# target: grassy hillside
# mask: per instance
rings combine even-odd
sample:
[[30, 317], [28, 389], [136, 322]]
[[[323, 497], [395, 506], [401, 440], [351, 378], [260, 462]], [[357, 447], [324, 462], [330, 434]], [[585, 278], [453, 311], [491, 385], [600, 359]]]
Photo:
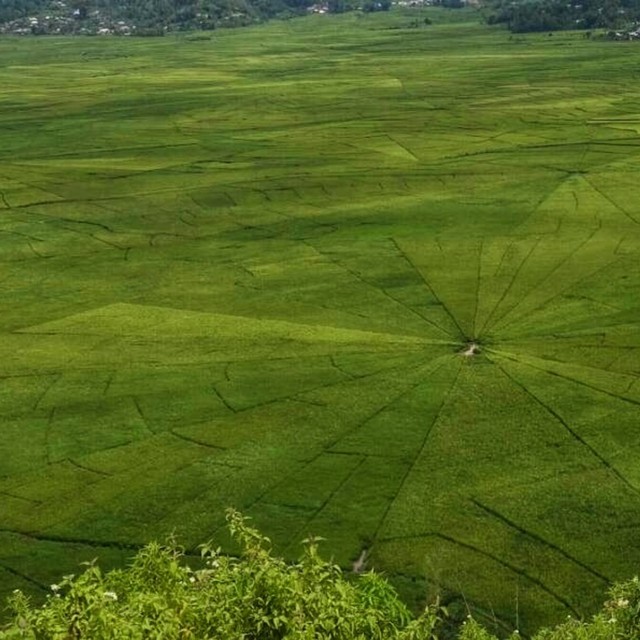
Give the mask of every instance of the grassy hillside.
[[[96, 554], [115, 565], [139, 545], [174, 529], [189, 547], [224, 534], [223, 507], [231, 505], [251, 515], [285, 557], [298, 557], [300, 539], [310, 532], [324, 536], [344, 567], [367, 551], [369, 564], [385, 571], [406, 596], [418, 601], [439, 592], [508, 627], [530, 629], [597, 608], [608, 583], [637, 572], [640, 469], [638, 465], [640, 226], [638, 171], [640, 91], [634, 82], [640, 55], [632, 43], [590, 42], [574, 34], [518, 39], [473, 23], [449, 23], [435, 10], [432, 27], [403, 28], [421, 14], [321, 16], [218, 34], [210, 42], [185, 38], [96, 40], [80, 39], [0, 40], [0, 106], [1, 334], [0, 585], [5, 594], [18, 587], [37, 593]], [[481, 345], [478, 356], [461, 356], [472, 339]]]

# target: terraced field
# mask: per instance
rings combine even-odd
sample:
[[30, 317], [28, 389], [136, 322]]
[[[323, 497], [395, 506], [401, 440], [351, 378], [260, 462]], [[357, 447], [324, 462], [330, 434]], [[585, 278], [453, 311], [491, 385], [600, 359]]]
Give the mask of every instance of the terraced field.
[[[96, 555], [107, 565], [121, 563], [136, 546], [174, 530], [190, 549], [214, 537], [232, 552], [223, 532], [224, 507], [232, 505], [252, 516], [282, 554], [294, 558], [308, 532], [327, 537], [326, 548], [346, 568], [366, 551], [368, 565], [384, 570], [416, 603], [439, 592], [508, 628], [518, 623], [523, 631], [596, 608], [609, 581], [628, 577], [640, 569], [640, 296], [640, 85], [636, 82], [640, 51], [634, 43], [589, 42], [577, 34], [521, 39], [433, 11], [431, 28], [403, 29], [416, 14], [320, 16], [195, 39], [0, 39], [0, 250], [2, 305], [0, 320], [0, 596], [18, 587], [40, 596], [57, 577]], [[480, 353], [463, 355], [475, 342]]]

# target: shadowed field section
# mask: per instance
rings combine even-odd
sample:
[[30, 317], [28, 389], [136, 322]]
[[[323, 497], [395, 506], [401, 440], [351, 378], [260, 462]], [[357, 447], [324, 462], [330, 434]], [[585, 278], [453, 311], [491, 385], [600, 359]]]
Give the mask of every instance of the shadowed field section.
[[174, 532], [190, 551], [211, 539], [234, 552], [223, 525], [224, 508], [231, 505], [251, 516], [286, 558], [296, 558], [300, 540], [312, 533], [326, 538], [326, 552], [347, 568], [359, 559], [386, 573], [417, 608], [439, 593], [455, 613], [471, 608], [503, 631], [518, 626], [524, 632], [597, 608], [609, 581], [627, 578], [638, 570], [640, 356], [640, 190], [638, 182], [638, 91], [628, 82], [639, 61], [632, 49], [567, 33], [556, 38], [528, 37], [524, 44], [432, 7], [430, 28], [407, 28], [415, 13], [313, 17], [216, 34], [215, 39], [1, 40], [3, 145], [0, 156], [0, 596], [18, 587], [41, 599], [50, 584], [94, 556], [115, 567], [144, 542]]

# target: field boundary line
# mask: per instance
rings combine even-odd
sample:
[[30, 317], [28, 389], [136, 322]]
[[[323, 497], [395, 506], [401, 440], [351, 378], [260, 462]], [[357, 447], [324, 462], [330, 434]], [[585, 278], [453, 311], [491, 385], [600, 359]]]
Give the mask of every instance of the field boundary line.
[[360, 274], [340, 260], [336, 259], [314, 246], [310, 241], [304, 239], [300, 242], [316, 251], [321, 256], [345, 271], [362, 283], [376, 290], [388, 298], [394, 303], [404, 308], [424, 322], [430, 325], [448, 337], [451, 335], [436, 323], [423, 315], [408, 305], [402, 302], [390, 294], [386, 288], [374, 285]]
[[632, 215], [614, 201], [603, 191], [598, 187], [587, 177], [583, 175], [582, 179], [590, 185], [592, 189], [593, 189], [612, 205], [634, 224], [640, 225], [640, 221], [636, 220]]
[[575, 617], [579, 619], [580, 615], [574, 608], [569, 601], [558, 594], [539, 579], [532, 576], [525, 571], [489, 552], [483, 550], [473, 545], [464, 542], [446, 534], [434, 533], [433, 536], [438, 537], [451, 543], [473, 551], [483, 556], [491, 559], [500, 565], [535, 584], [552, 597], [563, 605], [566, 609], [570, 610]]
[[390, 240], [394, 245], [400, 255], [423, 281], [439, 305], [441, 305], [444, 310], [453, 322], [455, 326], [458, 330], [461, 338], [465, 339], [465, 333], [455, 316], [452, 313], [448, 307], [439, 297], [436, 292], [420, 269], [419, 270], [394, 237], [390, 237]]
[[365, 454], [356, 454], [361, 458], [348, 472], [335, 488], [332, 490], [322, 503], [309, 517], [305, 519], [305, 524], [298, 528], [297, 533], [299, 534], [302, 529], [309, 527], [313, 522], [329, 504], [331, 501], [338, 493], [349, 481], [363, 465], [369, 457]]
[[3, 570], [12, 575], [20, 578], [32, 584], [42, 591], [49, 592], [49, 586], [42, 583], [28, 575], [22, 572], [18, 571], [0, 561], [0, 569]]
[[478, 338], [477, 327], [477, 319], [480, 303], [480, 290], [482, 282], [482, 257], [484, 249], [484, 237], [482, 237], [480, 241], [480, 247], [478, 257], [477, 280], [476, 286], [475, 309], [472, 324], [472, 338]]
[[[609, 396], [615, 399], [632, 404], [636, 406], [640, 406], [640, 401], [617, 394], [602, 388], [590, 384], [573, 377], [559, 373], [555, 371], [543, 368], [525, 360], [521, 360], [505, 352], [494, 351], [494, 352], [508, 360], [518, 363], [548, 374], [574, 383], [586, 387], [595, 391]], [[598, 367], [586, 367], [588, 368], [610, 374], [638, 378], [640, 377], [634, 373], [622, 373], [614, 372]], [[561, 365], [569, 364], [562, 361], [550, 361], [555, 362]]]
[[79, 469], [99, 475], [105, 477], [113, 477], [113, 474], [89, 467], [80, 463], [70, 457], [66, 459], [70, 464]]
[[515, 574], [524, 578], [537, 586], [554, 599], [562, 604], [566, 609], [570, 610], [575, 617], [579, 619], [580, 615], [569, 602], [562, 597], [536, 577], [530, 575], [525, 571], [489, 552], [481, 549], [469, 543], [464, 542], [453, 537], [439, 532], [430, 531], [421, 534], [394, 536], [380, 539], [379, 542], [386, 543], [403, 540], [416, 540], [428, 538], [439, 538], [454, 545], [456, 545], [490, 559]]
[[609, 584], [611, 581], [610, 579], [588, 565], [577, 559], [557, 545], [543, 538], [539, 535], [526, 529], [512, 521], [508, 518], [496, 510], [484, 504], [475, 498], [471, 497], [471, 502], [484, 511], [502, 522], [511, 528], [529, 537], [539, 543], [550, 548], [599, 579]]
[[[414, 382], [402, 389], [403, 390], [384, 405], [380, 407], [363, 419], [341, 433], [330, 441], [325, 443], [313, 456], [294, 469], [292, 473], [282, 478], [277, 482], [270, 486], [255, 499], [249, 503], [249, 508], [261, 502], [264, 497], [271, 491], [276, 489], [283, 484], [290, 480], [292, 476], [311, 466], [314, 462], [324, 455], [346, 455], [347, 452], [336, 452], [332, 451], [332, 447], [336, 446], [340, 441], [354, 433], [402, 398], [425, 381], [422, 377], [418, 382]], [[366, 454], [355, 452], [349, 452], [349, 455], [359, 455], [368, 458]], [[445, 363], [444, 362], [436, 367], [435, 371], [442, 367]], [[416, 369], [420, 369], [426, 365], [417, 366]], [[441, 359], [446, 356], [440, 356]]]
[[[600, 227], [597, 227], [581, 242], [555, 265], [548, 273], [524, 294], [516, 304], [516, 305], [503, 314], [491, 325], [495, 327], [511, 314], [513, 314], [524, 302], [528, 298], [553, 276], [555, 273], [561, 269], [586, 246], [601, 229]], [[502, 324], [502, 329], [513, 324], [519, 318], [517, 317], [512, 319], [505, 324]]]
[[[439, 419], [443, 410], [449, 399], [452, 392], [457, 384], [462, 368], [462, 361], [459, 362], [458, 368], [449, 387], [445, 393], [444, 393], [437, 411], [423, 438], [422, 442], [416, 454], [411, 462], [402, 478], [394, 495], [390, 500], [372, 536], [374, 545], [377, 540], [379, 534], [394, 504], [401, 492], [412, 471], [415, 467], [423, 453], [426, 447], [429, 438]], [[436, 373], [448, 363], [443, 363], [428, 375]]]
[[[358, 376], [354, 378], [345, 377], [344, 379], [319, 385], [308, 389], [304, 389], [291, 395], [281, 396], [253, 405], [239, 409], [235, 412], [240, 413], [276, 403], [288, 401], [299, 401], [298, 396], [339, 385], [352, 382], [355, 382], [393, 371], [397, 369], [407, 368], [411, 371], [421, 369], [428, 358], [423, 358], [409, 366], [402, 364], [377, 370], [373, 372]], [[449, 354], [438, 356], [439, 359]]]
[[602, 465], [616, 477], [636, 495], [640, 495], [640, 490], [636, 487], [628, 480], [601, 454], [585, 440], [566, 422], [562, 416], [514, 377], [499, 363], [492, 360], [500, 369], [514, 384], [520, 388], [540, 406], [548, 413], [554, 417], [571, 436], [591, 453], [596, 458], [600, 461]]
[[[217, 445], [209, 444], [192, 437], [176, 432], [176, 429], [181, 427], [174, 427], [169, 429], [169, 433], [175, 437], [183, 441], [203, 447], [219, 451], [227, 451], [229, 448]], [[227, 466], [232, 466], [239, 469], [243, 467], [232, 465], [224, 465]]]
[[[549, 298], [548, 298], [542, 303], [529, 310], [529, 314], [539, 310], [557, 298], [588, 280], [590, 278], [594, 276], [619, 262], [624, 260], [634, 253], [637, 253], [637, 250], [630, 254], [618, 255], [577, 280], [572, 282]], [[513, 325], [514, 319], [502, 325], [502, 329]], [[605, 304], [605, 306], [611, 306], [594, 299], [581, 296], [600, 304]]]
[[[479, 333], [483, 333], [488, 326], [492, 318], [511, 290], [517, 279], [522, 269], [541, 241], [542, 239], [539, 235], [533, 244], [516, 269], [509, 283], [503, 292], [501, 296], [485, 320], [481, 329]], [[512, 241], [509, 246], [505, 250], [505, 254], [513, 244]]]

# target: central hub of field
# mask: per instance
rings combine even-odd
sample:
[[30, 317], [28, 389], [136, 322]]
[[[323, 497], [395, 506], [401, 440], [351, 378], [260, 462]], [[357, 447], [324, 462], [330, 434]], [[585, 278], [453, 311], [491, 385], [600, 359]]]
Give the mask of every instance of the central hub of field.
[[466, 357], [472, 357], [480, 354], [480, 347], [477, 341], [467, 341], [463, 349], [460, 353]]

